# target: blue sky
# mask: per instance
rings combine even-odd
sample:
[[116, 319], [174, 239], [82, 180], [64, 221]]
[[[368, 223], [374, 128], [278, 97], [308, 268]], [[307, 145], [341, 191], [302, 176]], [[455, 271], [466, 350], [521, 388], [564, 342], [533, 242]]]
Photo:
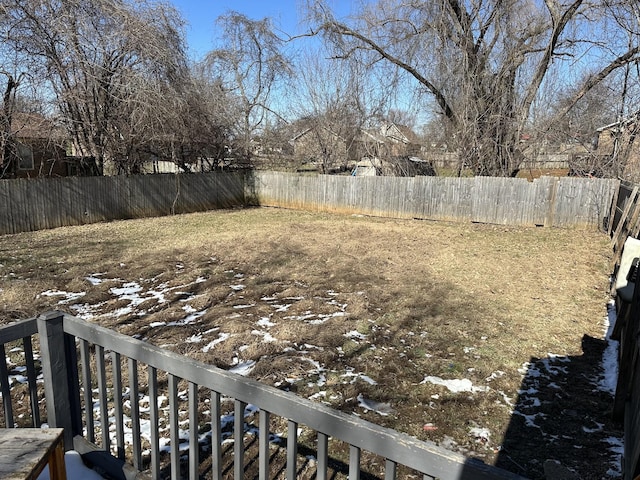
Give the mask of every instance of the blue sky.
[[[170, 0], [181, 13], [188, 24], [186, 28], [186, 35], [191, 58], [196, 61], [202, 59], [206, 53], [212, 50], [217, 37], [215, 21], [218, 17], [232, 10], [241, 13], [254, 20], [260, 20], [266, 17], [270, 17], [277, 28], [291, 36], [305, 31], [305, 27], [300, 24], [303, 17], [302, 7], [306, 0]], [[358, 10], [360, 6], [374, 0], [326, 0], [337, 17], [342, 18]], [[413, 98], [409, 98], [399, 102], [395, 107], [410, 111], [418, 107]]]
[[[215, 19], [231, 10], [236, 11], [256, 20], [268, 17], [272, 18], [276, 26], [288, 34], [294, 34], [300, 31], [299, 23], [302, 0], [170, 0], [173, 4], [182, 14], [188, 23], [186, 30], [188, 44], [193, 57], [198, 58], [208, 51], [212, 49], [214, 40], [216, 36], [215, 29]], [[358, 0], [333, 0], [329, 2], [341, 13], [349, 13], [352, 4], [356, 4]]]

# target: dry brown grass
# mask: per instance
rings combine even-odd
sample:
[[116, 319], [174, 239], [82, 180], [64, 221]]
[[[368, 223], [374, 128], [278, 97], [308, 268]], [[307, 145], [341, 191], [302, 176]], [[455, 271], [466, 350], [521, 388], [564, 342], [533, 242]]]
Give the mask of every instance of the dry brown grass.
[[[538, 458], [530, 447], [526, 453], [503, 449], [517, 425], [504, 395], [516, 402], [523, 377], [519, 370], [528, 361], [547, 358], [549, 353], [583, 359], [583, 335], [601, 339], [608, 295], [609, 253], [606, 236], [589, 231], [440, 223], [319, 214], [271, 209], [214, 212], [74, 227], [0, 237], [0, 323], [56, 308], [75, 313], [72, 304], [101, 305], [93, 321], [226, 369], [237, 361], [256, 360], [252, 376], [263, 382], [287, 387], [306, 398], [323, 391], [321, 399], [340, 409], [424, 439], [436, 441], [534, 478], [554, 448], [542, 449], [546, 458]], [[124, 282], [137, 282], [145, 291], [180, 286], [167, 294], [165, 303], [150, 298], [136, 308], [146, 315], [107, 316], [128, 303], [115, 297], [109, 289]], [[474, 385], [490, 387], [490, 391], [472, 395], [453, 393], [441, 386], [420, 382], [428, 375], [449, 379], [469, 378]], [[395, 414], [384, 417], [358, 407], [357, 395], [392, 405]], [[150, 328], [151, 322], [178, 322], [185, 317], [185, 299], [193, 309], [207, 312], [191, 324]], [[69, 304], [59, 304], [60, 297], [41, 295], [48, 290], [87, 293]], [[480, 443], [468, 433], [473, 425], [490, 429], [491, 439]], [[569, 454], [561, 459], [574, 468], [593, 457], [582, 452], [574, 463]], [[613, 431], [605, 410], [587, 413]], [[202, 347], [223, 333], [231, 337], [204, 352]], [[375, 386], [355, 377], [345, 377], [345, 372], [361, 373], [377, 381]], [[92, 286], [86, 278], [96, 273], [111, 281]], [[267, 317], [273, 326], [258, 328], [256, 321]], [[256, 330], [268, 333], [277, 340], [268, 343]], [[201, 335], [201, 343], [184, 342], [193, 335]], [[593, 384], [585, 381], [583, 395], [593, 391]], [[594, 409], [602, 409], [608, 403], [605, 395]], [[344, 336], [353, 330], [365, 335], [361, 338]], [[425, 431], [423, 425], [432, 423], [438, 429]], [[323, 366], [323, 371], [314, 370], [311, 360]], [[279, 312], [276, 305], [291, 305]], [[309, 323], [322, 317], [324, 324]], [[593, 472], [606, 471], [606, 464]]]

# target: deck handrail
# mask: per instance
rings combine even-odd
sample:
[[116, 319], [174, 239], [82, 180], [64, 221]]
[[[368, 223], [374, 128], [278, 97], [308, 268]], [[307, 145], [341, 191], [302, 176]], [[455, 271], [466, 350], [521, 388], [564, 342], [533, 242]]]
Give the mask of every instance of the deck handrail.
[[16, 322], [0, 326], [0, 344], [4, 345], [4, 344], [18, 340], [27, 337], [29, 337], [37, 333], [37, 317], [21, 320]]

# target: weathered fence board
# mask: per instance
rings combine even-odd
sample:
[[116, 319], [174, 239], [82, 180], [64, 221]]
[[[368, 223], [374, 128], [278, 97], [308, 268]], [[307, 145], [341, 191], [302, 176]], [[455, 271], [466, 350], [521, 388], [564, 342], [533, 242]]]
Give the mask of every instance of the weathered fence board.
[[216, 172], [199, 174], [98, 177], [43, 178], [29, 179], [0, 180], [0, 234], [14, 233], [112, 220], [166, 215], [174, 213], [183, 213], [230, 207], [244, 204], [245, 174]]
[[260, 205], [320, 211], [355, 213], [387, 217], [463, 221], [510, 225], [576, 226], [580, 227], [601, 228], [610, 211], [611, 201], [620, 183], [616, 180], [544, 177], [529, 183], [526, 179], [485, 177], [463, 178], [417, 177], [385, 177], [305, 176], [287, 173], [255, 172], [253, 181], [255, 197]]

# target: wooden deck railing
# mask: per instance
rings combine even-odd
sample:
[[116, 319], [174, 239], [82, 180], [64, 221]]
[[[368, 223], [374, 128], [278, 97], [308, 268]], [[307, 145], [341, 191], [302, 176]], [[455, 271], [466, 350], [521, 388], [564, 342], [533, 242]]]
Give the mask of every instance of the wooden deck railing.
[[[426, 479], [518, 479], [522, 477], [380, 426], [295, 395], [188, 358], [59, 312], [51, 312], [39, 317], [0, 327], [0, 353], [9, 363], [0, 361], [0, 389], [5, 427], [38, 426], [45, 420], [51, 426], [65, 428], [65, 443], [68, 449], [90, 442], [106, 453], [92, 457], [101, 468], [119, 470], [114, 478], [140, 478], [139, 470], [152, 478], [226, 478], [309, 478], [326, 479], [331, 474], [335, 478], [402, 478], [418, 472]], [[45, 398], [46, 410], [40, 405]]]

